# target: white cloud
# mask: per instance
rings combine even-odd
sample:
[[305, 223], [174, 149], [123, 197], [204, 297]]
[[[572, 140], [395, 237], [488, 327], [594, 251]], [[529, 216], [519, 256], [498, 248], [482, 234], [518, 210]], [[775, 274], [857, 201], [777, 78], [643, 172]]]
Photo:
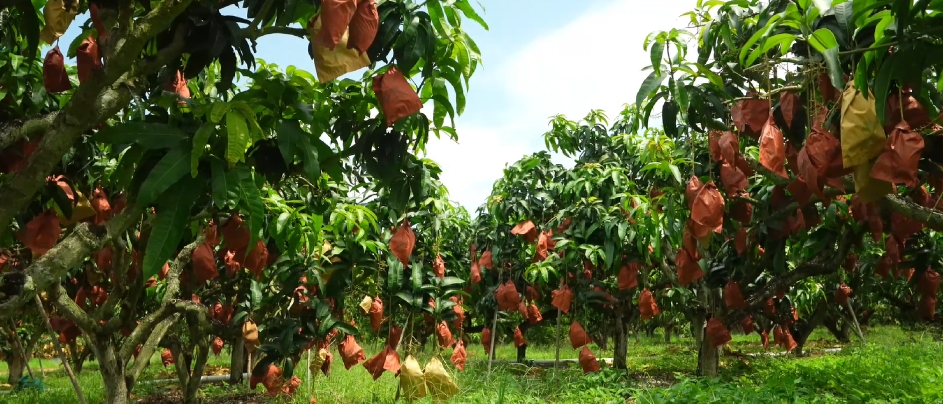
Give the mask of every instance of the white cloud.
[[[582, 118], [592, 109], [604, 109], [611, 121], [617, 116], [624, 104], [634, 102], [637, 90], [648, 73], [640, 69], [650, 64], [649, 54], [642, 48], [644, 37], [653, 31], [684, 27], [685, 21], [678, 16], [694, 7], [694, 0], [663, 0], [655, 2], [641, 2], [637, 0], [614, 0], [577, 17], [572, 22], [526, 44], [497, 68], [499, 86], [486, 89], [479, 86], [469, 93], [470, 98], [482, 91], [493, 91], [504, 95], [504, 113], [488, 119], [471, 121], [463, 119], [458, 123], [459, 142], [432, 139], [428, 147], [428, 156], [438, 162], [443, 170], [443, 181], [450, 190], [452, 197], [472, 212], [485, 201], [495, 180], [499, 179], [505, 165], [544, 148], [542, 135], [548, 128], [549, 117], [561, 113], [574, 120]], [[556, 154], [553, 161], [569, 166], [573, 161]], [[482, 49], [483, 56], [487, 57], [488, 49]]]
[[432, 138], [427, 146], [427, 155], [437, 162], [443, 170], [441, 179], [449, 190], [451, 199], [458, 202], [474, 215], [477, 208], [484, 203], [492, 188], [494, 182], [502, 176], [505, 165], [516, 161], [534, 151], [533, 146], [528, 143], [507, 135], [514, 129], [499, 127], [478, 127], [468, 124], [461, 124], [459, 131], [459, 141], [455, 142], [448, 138], [438, 139]]
[[545, 125], [547, 117], [561, 112], [571, 119], [583, 118], [590, 109], [603, 109], [612, 120], [621, 110], [623, 104], [634, 102], [638, 88], [650, 72], [641, 69], [651, 64], [648, 52], [643, 50], [643, 40], [650, 32], [683, 27], [685, 21], [678, 16], [694, 7], [693, 0], [664, 0], [653, 2], [643, 2], [636, 0], [617, 0], [582, 15], [558, 30], [531, 43], [509, 61], [503, 69], [506, 85], [522, 112], [532, 119], [542, 118]]

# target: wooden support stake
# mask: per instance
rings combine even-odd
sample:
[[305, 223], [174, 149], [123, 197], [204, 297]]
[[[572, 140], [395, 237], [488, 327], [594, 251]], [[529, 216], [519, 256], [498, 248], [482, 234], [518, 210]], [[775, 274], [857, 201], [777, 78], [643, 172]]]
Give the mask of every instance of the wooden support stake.
[[53, 337], [53, 342], [60, 359], [78, 397], [82, 404], [87, 404], [87, 401], [67, 359], [65, 352], [55, 335], [56, 335], [55, 331], [52, 326], [49, 318], [43, 307], [42, 302], [39, 296], [35, 294], [34, 298], [38, 308], [44, 320], [46, 327]]
[[557, 311], [556, 326], [555, 351], [556, 349], [555, 356], [554, 369], [557, 369], [559, 367], [561, 346], [561, 332], [560, 323], [561, 311], [558, 307]]
[[496, 334], [496, 326], [498, 315], [498, 309], [496, 308], [493, 319], [491, 331], [491, 336], [489, 356], [488, 371], [490, 373], [492, 369], [492, 364], [495, 356], [495, 352], [494, 350], [495, 346]]
[[859, 338], [861, 339], [862, 343], [867, 344], [867, 342], [864, 336], [852, 307], [851, 299], [850, 297], [846, 303], [846, 307], [848, 310], [853, 321], [855, 331]]

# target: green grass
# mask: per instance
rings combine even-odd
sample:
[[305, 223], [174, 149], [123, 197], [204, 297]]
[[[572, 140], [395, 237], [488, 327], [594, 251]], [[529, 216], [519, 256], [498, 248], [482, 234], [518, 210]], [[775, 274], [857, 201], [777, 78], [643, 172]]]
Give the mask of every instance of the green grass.
[[[806, 347], [813, 355], [804, 358], [778, 357], [725, 356], [722, 360], [721, 378], [714, 380], [693, 378], [697, 357], [691, 338], [683, 337], [665, 345], [662, 337], [629, 339], [629, 372], [605, 369], [600, 373], [584, 376], [578, 367], [558, 370], [528, 368], [516, 364], [497, 366], [489, 373], [480, 343], [469, 347], [469, 363], [465, 371], [456, 373], [447, 365], [461, 389], [454, 403], [714, 403], [943, 403], [943, 346], [934, 334], [907, 332], [895, 327], [877, 327], [867, 334], [869, 345], [849, 344], [839, 354], [821, 355], [822, 349], [839, 345], [824, 332], [815, 332]], [[398, 380], [386, 372], [376, 383], [360, 365], [347, 371], [336, 357], [329, 378], [319, 375], [308, 384], [307, 371], [301, 363], [295, 372], [302, 380], [300, 391], [293, 397], [263, 398], [265, 403], [309, 403], [312, 395], [321, 403], [392, 403], [395, 396]], [[77, 403], [68, 380], [61, 371], [47, 372], [45, 393], [0, 395], [0, 403]], [[96, 363], [89, 362], [79, 379], [91, 403], [102, 403], [104, 397]], [[248, 392], [248, 386], [206, 385], [201, 392], [208, 403]], [[729, 347], [735, 352], [749, 353], [763, 351], [756, 334], [749, 336], [735, 336]], [[142, 379], [173, 378], [172, 368], [163, 368], [156, 358]], [[167, 392], [172, 386], [139, 385], [134, 388], [135, 397], [140, 397]], [[554, 359], [554, 346], [529, 348], [528, 359]], [[497, 350], [498, 359], [513, 360], [517, 350], [510, 345], [500, 345]], [[576, 358], [576, 352], [565, 343], [560, 351], [563, 358]], [[423, 366], [433, 354], [431, 343], [426, 352], [416, 354]], [[228, 364], [228, 357], [210, 358], [210, 365], [223, 366]], [[611, 357], [613, 352], [591, 347], [597, 358]], [[364, 344], [369, 355], [379, 350], [380, 345]], [[5, 379], [5, 366], [0, 365], [0, 378]], [[451, 352], [444, 352], [440, 356], [446, 363]], [[48, 369], [52, 364], [48, 360], [43, 362]]]

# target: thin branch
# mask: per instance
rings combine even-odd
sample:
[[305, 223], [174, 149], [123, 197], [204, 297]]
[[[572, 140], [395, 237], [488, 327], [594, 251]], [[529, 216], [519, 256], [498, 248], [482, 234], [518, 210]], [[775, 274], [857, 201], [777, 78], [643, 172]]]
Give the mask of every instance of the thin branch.
[[270, 26], [255, 30], [251, 30], [247, 29], [243, 31], [245, 36], [254, 40], [266, 35], [275, 34], [282, 34], [291, 35], [300, 38], [305, 38], [307, 34], [306, 29], [294, 27]]
[[262, 7], [251, 22], [247, 30], [256, 31], [263, 20], [269, 12], [275, 0], [266, 0]]
[[[808, 63], [808, 60], [804, 58], [784, 58], [777, 58], [769, 61], [770, 64], [790, 63], [791, 64], [802, 65]], [[768, 66], [765, 62], [764, 64], [758, 64], [748, 67], [744, 69], [746, 71], [759, 70]]]
[[140, 70], [140, 75], [147, 75], [155, 73], [172, 60], [181, 55], [187, 37], [188, 29], [186, 24], [181, 24], [174, 30], [174, 37], [170, 45], [158, 51], [154, 57], [148, 61], [141, 61]]
[[55, 337], [56, 333], [44, 308], [40, 296], [34, 296], [34, 300], [42, 317], [42, 321], [51, 336], [53, 336], [52, 340], [61, 362], [72, 384], [81, 404], [86, 404], [88, 403], [72, 369], [70, 365], [67, 357], [58, 339]]
[[184, 310], [188, 310], [188, 306], [177, 300], [180, 290], [180, 279], [183, 269], [190, 260], [192, 253], [205, 239], [205, 235], [200, 231], [195, 241], [184, 247], [170, 265], [170, 270], [166, 279], [166, 288], [161, 307], [144, 318], [141, 323], [131, 334], [121, 347], [119, 357], [123, 360], [130, 358], [137, 345], [143, 342], [145, 337], [152, 334], [157, 324], [171, 315]]
[[91, 316], [90, 316], [69, 297], [66, 291], [62, 286], [57, 284], [49, 289], [50, 302], [56, 307], [59, 312], [75, 324], [84, 332], [88, 334], [93, 335], [99, 331], [99, 327]]
[[750, 100], [768, 100], [773, 96], [780, 93], [784, 92], [793, 91], [799, 91], [803, 90], [803, 86], [785, 86], [771, 90], [765, 95], [759, 95], [743, 97], [737, 97], [730, 100], [725, 101], [725, 103], [731, 103], [739, 101]]
[[758, 307], [766, 299], [774, 294], [780, 287], [793, 285], [801, 280], [814, 276], [830, 274], [838, 270], [854, 243], [854, 240], [857, 235], [853, 229], [847, 228], [836, 250], [826, 249], [815, 259], [800, 266], [794, 270], [772, 279], [762, 288], [754, 293], [747, 301], [747, 305], [752, 308]]

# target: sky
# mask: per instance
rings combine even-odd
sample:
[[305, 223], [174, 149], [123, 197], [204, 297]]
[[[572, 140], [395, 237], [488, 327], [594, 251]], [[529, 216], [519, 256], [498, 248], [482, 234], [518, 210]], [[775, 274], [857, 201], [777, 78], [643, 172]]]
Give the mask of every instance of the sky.
[[[544, 149], [543, 135], [549, 128], [550, 117], [560, 113], [576, 121], [593, 109], [603, 109], [611, 119], [616, 117], [624, 104], [633, 102], [637, 91], [647, 74], [641, 69], [651, 64], [648, 52], [643, 50], [643, 40], [650, 32], [684, 27], [687, 21], [679, 15], [695, 8], [695, 0], [477, 0], [485, 12], [479, 12], [491, 28], [487, 31], [467, 19], [462, 25], [479, 46], [483, 59], [466, 92], [467, 104], [464, 114], [455, 120], [459, 141], [433, 138], [427, 146], [427, 157], [437, 162], [443, 170], [441, 179], [450, 191], [450, 198], [465, 207], [473, 214], [491, 192], [494, 182], [502, 176], [505, 167], [527, 155]], [[283, 67], [291, 65], [314, 72], [314, 66], [308, 56], [306, 40], [285, 35], [271, 35], [259, 39], [256, 57]], [[61, 46], [66, 47], [80, 32], [74, 23], [61, 39]], [[564, 165], [573, 164], [557, 154], [553, 160]]]

